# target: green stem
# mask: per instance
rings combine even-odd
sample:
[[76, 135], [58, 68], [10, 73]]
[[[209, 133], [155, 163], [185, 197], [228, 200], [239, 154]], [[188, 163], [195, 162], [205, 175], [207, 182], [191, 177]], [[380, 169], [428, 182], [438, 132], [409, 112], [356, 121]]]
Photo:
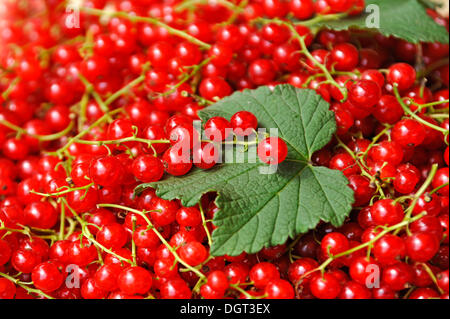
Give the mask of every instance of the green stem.
[[163, 28], [173, 35], [177, 36], [186, 40], [201, 47], [202, 48], [207, 50], [211, 48], [211, 45], [198, 39], [183, 31], [174, 28], [162, 22], [157, 19], [149, 17], [135, 16], [131, 15], [127, 12], [120, 11], [110, 12], [103, 10], [91, 8], [81, 7], [81, 11], [91, 15], [101, 16], [105, 15], [107, 16], [123, 18], [129, 20], [133, 22], [142, 22], [147, 23]]
[[447, 130], [439, 126], [437, 126], [423, 119], [417, 115], [412, 111], [410, 109], [404, 102], [399, 93], [397, 85], [393, 85], [393, 91], [395, 96], [402, 107], [405, 113], [424, 125], [443, 133], [445, 135], [449, 134]]
[[7, 89], [2, 93], [1, 97], [5, 100], [7, 100], [9, 96], [9, 95], [17, 84], [19, 83], [20, 79], [21, 78], [17, 77], [13, 79]]
[[438, 290], [439, 290], [440, 294], [444, 294], [444, 292], [439, 286], [437, 279], [435, 275], [428, 265], [425, 263], [420, 263], [420, 264], [425, 270], [432, 280]]
[[211, 247], [212, 245], [212, 240], [211, 235], [207, 226], [207, 224], [203, 207], [200, 199], [198, 206], [199, 204], [199, 207], [201, 215], [203, 228], [204, 228], [207, 236], [209, 246]]
[[177, 88], [189, 80], [199, 72], [203, 66], [209, 63], [212, 59], [213, 58], [208, 57], [198, 64], [194, 66], [193, 67], [191, 72], [189, 73], [184, 73], [184, 75], [182, 79], [176, 84], [171, 87], [171, 89], [165, 92], [158, 94], [158, 96], [163, 97], [165, 97], [175, 92]]
[[35, 138], [41, 141], [50, 141], [58, 139], [66, 135], [72, 130], [74, 126], [74, 122], [70, 122], [68, 126], [63, 130], [59, 132], [47, 135], [44, 135], [30, 134], [24, 129], [6, 120], [2, 119], [0, 119], [0, 124], [13, 130], [20, 134], [27, 135], [31, 137]]
[[132, 245], [132, 258], [133, 264], [131, 265], [135, 266], [137, 265], [136, 256], [136, 247], [135, 242], [133, 237], [136, 229], [136, 219], [133, 215], [132, 222], [132, 233], [131, 237]]
[[248, 299], [262, 299], [266, 297], [267, 296], [253, 296], [246, 291], [237, 284], [230, 284], [230, 287], [235, 290], [239, 292], [244, 295]]
[[441, 189], [445, 187], [448, 187], [449, 186], [449, 182], [446, 183], [441, 185], [437, 187], [428, 193], [431, 195], [435, 193]]
[[[187, 1], [182, 1], [180, 4], [175, 7], [175, 12], [179, 12], [183, 11], [187, 9], [196, 9], [196, 5], [204, 5], [208, 4], [209, 0], [185, 0]], [[242, 8], [229, 1], [225, 0], [215, 0], [216, 3], [221, 5], [232, 11], [237, 11], [241, 12]]]
[[[80, 113], [78, 119], [78, 131], [81, 131], [83, 128], [84, 124], [86, 120], [86, 111], [89, 98], [89, 94], [87, 89], [85, 93], [84, 93], [80, 102]], [[80, 79], [82, 79], [82, 75], [80, 73]]]
[[52, 155], [53, 155], [61, 157], [62, 153], [66, 151], [73, 143], [80, 139], [84, 136], [91, 132], [94, 128], [98, 126], [102, 123], [106, 121], [109, 117], [114, 115], [123, 111], [122, 107], [109, 112], [98, 119], [87, 128], [84, 130], [80, 132], [74, 137], [70, 138], [66, 144], [55, 152], [50, 152], [47, 154]]
[[[347, 92], [346, 88], [341, 87], [334, 79], [330, 72], [325, 65], [321, 64], [309, 51], [306, 45], [305, 40], [305, 36], [300, 36], [296, 29], [292, 24], [282, 20], [276, 19], [271, 19], [257, 18], [256, 21], [259, 21], [265, 24], [270, 23], [274, 23], [285, 26], [289, 28], [294, 38], [298, 40], [301, 48], [300, 52], [304, 54], [308, 59], [312, 61], [314, 65], [320, 69], [329, 83], [338, 88], [343, 96], [342, 102], [347, 99]], [[322, 18], [327, 16], [318, 16]], [[301, 23], [307, 23], [305, 21]]]
[[89, 230], [87, 226], [88, 226], [86, 222], [81, 218], [75, 210], [70, 207], [65, 199], [65, 198], [60, 199], [62, 200], [63, 204], [67, 206], [67, 207], [71, 212], [81, 226], [83, 236], [85, 237], [97, 247], [105, 252], [114, 256], [123, 262], [125, 262], [131, 265], [132, 261], [121, 256], [115, 253], [101, 244], [97, 241], [96, 241], [94, 237]]
[[375, 236], [372, 240], [361, 244], [341, 253], [331, 256], [324, 262], [318, 267], [304, 274], [302, 277], [303, 279], [312, 273], [319, 271], [323, 271], [328, 265], [336, 259], [349, 255], [355, 252], [365, 248], [373, 245], [377, 241], [385, 235], [395, 230], [400, 229], [421, 218], [427, 214], [423, 213], [413, 217], [408, 220], [404, 220], [397, 224], [386, 228]]
[[449, 103], [450, 101], [449, 99], [444, 100], [438, 101], [437, 101], [424, 104], [419, 104], [413, 101], [411, 101], [412, 104], [423, 109], [424, 108], [426, 108], [442, 104]]
[[[80, 117], [83, 123], [84, 124], [86, 108], [88, 100], [88, 93], [90, 93], [98, 104], [101, 110], [106, 114], [108, 114], [109, 110], [108, 106], [106, 104], [95, 90], [92, 84], [81, 74], [79, 74], [79, 77], [85, 86], [86, 90], [86, 92], [83, 96], [83, 98], [81, 102], [81, 108]], [[80, 131], [83, 127], [79, 125], [79, 129]], [[109, 116], [108, 120], [111, 120], [111, 117]]]
[[109, 105], [115, 101], [118, 98], [129, 91], [132, 88], [136, 86], [145, 80], [145, 75], [143, 74], [138, 77], [130, 82], [120, 89], [107, 98], [104, 103], [108, 106]]
[[[410, 206], [407, 208], [405, 216], [405, 220], [408, 220], [411, 216], [414, 209], [419, 199], [425, 192], [431, 183], [438, 169], [438, 164], [434, 163], [431, 167], [430, 171], [425, 181], [424, 182], [415, 194]], [[407, 233], [410, 234], [409, 228], [407, 226]]]
[[177, 253], [175, 248], [171, 246], [158, 230], [154, 226], [148, 217], [142, 212], [138, 210], [128, 207], [116, 204], [103, 203], [96, 206], [101, 207], [106, 207], [115, 208], [131, 212], [139, 215], [144, 218], [144, 219], [153, 230], [158, 237], [161, 241], [169, 250], [172, 254], [176, 260], [178, 262], [201, 278], [206, 278], [205, 275], [195, 268], [191, 266], [182, 260]]
[[65, 237], [64, 238], [65, 228], [65, 205], [61, 205], [60, 221], [60, 225], [58, 238], [59, 240], [63, 240]]
[[113, 144], [119, 144], [129, 142], [139, 142], [147, 144], [149, 147], [153, 144], [166, 144], [170, 143], [170, 140], [151, 140], [135, 137], [137, 136], [132, 136], [130, 137], [124, 138], [116, 140], [93, 141], [89, 140], [76, 140], [76, 142], [80, 144], [97, 145], [99, 146]]
[[29, 192], [45, 197], [57, 197], [77, 190], [82, 190], [89, 189], [92, 185], [93, 187], [94, 183], [92, 183], [82, 186], [73, 188], [69, 188], [63, 191], [59, 191], [61, 192], [46, 194], [48, 193], [42, 193], [32, 190]]
[[328, 21], [337, 20], [347, 17], [347, 13], [338, 13], [336, 14], [318, 15], [315, 17], [311, 19], [302, 21], [296, 21], [295, 20], [294, 25], [300, 25], [310, 27], [310, 26], [314, 26], [319, 23], [322, 22]]
[[55, 299], [38, 289], [35, 289], [31, 288], [24, 284], [19, 281], [19, 280], [4, 273], [0, 272], [0, 276], [1, 276], [9, 280], [14, 283], [14, 284], [19, 286], [24, 289], [29, 293], [36, 294], [40, 295], [48, 299]]

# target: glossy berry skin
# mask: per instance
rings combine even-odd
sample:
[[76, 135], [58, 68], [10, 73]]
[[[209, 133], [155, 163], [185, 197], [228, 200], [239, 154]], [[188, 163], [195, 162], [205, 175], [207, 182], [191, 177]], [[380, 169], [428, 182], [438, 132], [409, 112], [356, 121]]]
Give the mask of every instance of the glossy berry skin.
[[401, 146], [397, 143], [393, 141], [382, 141], [377, 145], [372, 148], [369, 152], [369, 156], [376, 161], [387, 162], [391, 165], [396, 166], [402, 162], [404, 156], [404, 152]]
[[50, 262], [46, 262], [38, 265], [32, 270], [31, 278], [36, 288], [37, 288], [45, 292], [51, 292], [56, 290], [62, 285], [64, 278], [62, 274], [58, 268], [54, 263]]
[[445, 292], [448, 293], [449, 291], [449, 270], [445, 270], [447, 271], [443, 271], [436, 275], [437, 282], [439, 287]]
[[81, 289], [81, 295], [83, 299], [102, 299], [106, 298], [108, 292], [97, 287], [93, 278], [89, 278], [82, 284]]
[[25, 140], [20, 140], [16, 138], [8, 138], [3, 144], [3, 148], [2, 150], [4, 155], [11, 159], [16, 160], [21, 160], [25, 158], [29, 152], [29, 148], [27, 144], [23, 141]]
[[[354, 192], [354, 200], [353, 207], [360, 207], [367, 204], [373, 196], [375, 189], [368, 178], [364, 176], [358, 175], [351, 175], [347, 177], [349, 181], [349, 186]], [[345, 176], [345, 170], [344, 173]]]
[[406, 245], [406, 250], [407, 254], [412, 260], [420, 262], [424, 262], [428, 261], [438, 252], [439, 246], [439, 242], [437, 238], [433, 235], [428, 233], [417, 233], [407, 237], [405, 241]]
[[369, 109], [375, 105], [379, 100], [381, 96], [381, 90], [377, 83], [373, 81], [367, 80], [360, 80], [350, 86], [348, 94], [349, 94], [349, 101], [356, 107], [364, 108], [365, 109]]
[[131, 169], [132, 169], [133, 174], [136, 178], [142, 182], [155, 182], [161, 179], [164, 173], [164, 168], [163, 164], [160, 159], [152, 155], [141, 155], [133, 160]]
[[433, 217], [439, 215], [439, 214], [441, 210], [441, 205], [439, 199], [439, 197], [435, 194], [430, 195], [429, 193], [425, 193], [418, 198], [416, 205], [413, 210], [413, 215], [417, 215], [426, 210], [427, 216]]
[[41, 258], [33, 252], [29, 250], [17, 250], [12, 253], [11, 260], [11, 264], [15, 270], [19, 272], [26, 273], [31, 273], [35, 266], [41, 262]]
[[117, 283], [117, 279], [122, 270], [121, 266], [114, 264], [105, 264], [99, 268], [96, 272], [94, 276], [95, 285], [102, 290], [107, 291], [112, 291], [117, 289], [118, 287]]
[[397, 236], [389, 234], [387, 234], [381, 238], [376, 242], [374, 246], [373, 251], [374, 256], [379, 263], [383, 265], [391, 265], [396, 263], [400, 261], [406, 254], [406, 248], [404, 240]]
[[209, 77], [202, 80], [200, 84], [199, 91], [201, 96], [206, 99], [211, 101], [215, 101], [216, 99], [220, 99], [231, 94], [232, 90], [228, 83], [220, 77]]
[[273, 264], [266, 262], [255, 264], [250, 271], [249, 276], [250, 280], [254, 282], [254, 286], [258, 288], [262, 288], [266, 287], [271, 280], [275, 280], [281, 278], [278, 270]]
[[436, 299], [440, 297], [438, 292], [431, 288], [419, 288], [412, 292], [408, 299]]
[[191, 291], [186, 282], [181, 279], [172, 279], [164, 283], [160, 289], [162, 299], [187, 299], [191, 298]]
[[340, 299], [371, 299], [372, 295], [371, 291], [367, 288], [364, 286], [353, 281], [349, 281], [344, 284], [338, 297]]
[[206, 136], [209, 140], [218, 142], [226, 140], [232, 131], [230, 122], [226, 119], [222, 117], [213, 117], [211, 118], [206, 122], [204, 127]]
[[[150, 125], [144, 129], [143, 134], [142, 132], [142, 137], [149, 140], [166, 140], [167, 138], [163, 127], [162, 126], [154, 125]], [[169, 146], [167, 143], [152, 143], [151, 147], [145, 146], [144, 144], [144, 149], [147, 153], [151, 154], [155, 151], [159, 154], [164, 152]]]
[[209, 169], [216, 165], [220, 158], [220, 150], [215, 144], [207, 142], [202, 142], [200, 146], [194, 147], [193, 154], [193, 162], [196, 167], [203, 169]]
[[1, 239], [0, 240], [0, 266], [2, 266], [8, 262], [11, 256], [12, 251], [9, 245], [5, 240]]
[[257, 118], [251, 112], [245, 111], [239, 111], [232, 116], [230, 120], [231, 127], [232, 127], [235, 134], [241, 136], [247, 136], [252, 134], [254, 129], [255, 130], [256, 130], [258, 123]]
[[322, 239], [321, 244], [321, 250], [323, 255], [326, 256], [330, 256], [336, 255], [345, 251], [349, 249], [349, 242], [347, 238], [342, 234], [337, 232], [333, 232], [333, 233], [328, 234]]
[[425, 131], [422, 125], [418, 122], [412, 119], [406, 119], [400, 121], [395, 124], [392, 130], [391, 135], [392, 139], [403, 147], [415, 147], [421, 144], [425, 138]]
[[269, 281], [265, 287], [264, 291], [267, 296], [268, 299], [293, 299], [295, 295], [294, 290], [292, 286], [288, 281], [281, 279], [276, 279]]
[[314, 275], [309, 284], [309, 289], [310, 287], [311, 292], [316, 298], [321, 299], [333, 299], [337, 297], [341, 291], [341, 287], [339, 282], [336, 277], [328, 273], [324, 273], [323, 275], [319, 274]]
[[88, 211], [93, 208], [94, 208], [98, 200], [98, 194], [97, 190], [92, 187], [90, 187], [86, 194], [86, 190], [77, 190], [70, 192], [67, 196], [67, 200], [70, 207], [79, 213]]
[[406, 63], [397, 63], [389, 67], [387, 77], [387, 82], [393, 85], [396, 84], [399, 90], [405, 90], [411, 87], [414, 83], [416, 79], [416, 72], [413, 67]]
[[67, 255], [68, 260], [72, 263], [82, 267], [87, 265], [93, 261], [97, 259], [97, 251], [95, 246], [88, 244], [85, 240], [81, 245], [80, 240], [76, 242], [70, 242], [66, 249]]
[[289, 8], [290, 10], [297, 19], [304, 20], [311, 18], [314, 14], [315, 13], [314, 8], [314, 4], [312, 0], [294, 0], [289, 2]]
[[13, 299], [16, 293], [16, 287], [13, 282], [12, 282], [8, 279], [4, 278], [0, 278], [0, 299]]
[[228, 289], [229, 285], [228, 279], [226, 275], [223, 271], [217, 270], [210, 273], [207, 278], [207, 282], [208, 284], [212, 289], [221, 292], [227, 291], [225, 290]]
[[90, 165], [89, 170], [89, 176], [93, 182], [103, 186], [112, 186], [119, 183], [123, 173], [122, 172], [123, 168], [120, 161], [116, 158], [111, 156], [105, 156], [93, 160]]
[[174, 176], [179, 176], [184, 175], [190, 171], [192, 167], [192, 163], [190, 159], [190, 154], [181, 148], [170, 147], [165, 153], [162, 158], [163, 164], [166, 172]]
[[308, 272], [314, 269], [318, 266], [318, 262], [311, 258], [307, 257], [303, 257], [299, 259], [298, 259], [291, 264], [288, 269], [288, 277], [290, 281], [294, 284], [298, 282], [302, 279], [306, 280], [307, 279], [302, 276]]
[[107, 138], [111, 140], [115, 140], [130, 137], [132, 136], [134, 132], [133, 130], [131, 121], [124, 119], [118, 119], [109, 124], [107, 131]]
[[419, 177], [414, 171], [410, 170], [399, 170], [395, 176], [394, 185], [394, 187], [397, 192], [401, 194], [408, 194], [414, 191], [416, 185], [419, 181]]
[[189, 242], [184, 245], [185, 246], [180, 247], [178, 251], [180, 258], [181, 258], [187, 263], [192, 266], [196, 266], [202, 263], [202, 262], [206, 260], [208, 253], [208, 252], [204, 246], [201, 243], [194, 241], [193, 242]]
[[350, 265], [349, 270], [350, 277], [356, 282], [362, 285], [366, 285], [369, 283], [373, 283], [373, 275], [374, 269], [379, 269], [379, 266], [376, 261], [371, 258], [363, 257], [361, 256], [354, 259]]
[[339, 170], [343, 172], [345, 176], [349, 177], [350, 176], [356, 174], [358, 174], [360, 171], [359, 167], [356, 163], [354, 159], [350, 154], [346, 153], [340, 153], [332, 157], [329, 163], [329, 168]]
[[[449, 179], [449, 167], [439, 168], [435, 175], [432, 182], [432, 187], [435, 188], [442, 187], [436, 192], [444, 196], [448, 196], [449, 192], [449, 185], [448, 187]], [[446, 186], [442, 186], [446, 184], [448, 185]]]
[[390, 288], [395, 291], [403, 290], [408, 287], [408, 285], [412, 282], [413, 278], [413, 274], [412, 267], [404, 263], [398, 263], [383, 269], [381, 280], [381, 283], [386, 284]]
[[213, 289], [209, 284], [205, 284], [201, 286], [200, 291], [201, 296], [205, 299], [218, 299], [223, 298], [224, 295], [222, 291], [218, 291]]
[[152, 285], [152, 277], [149, 271], [141, 267], [136, 266], [134, 267], [129, 267], [123, 270], [119, 275], [117, 280], [118, 284], [120, 290], [125, 293], [130, 295], [139, 294], [144, 294], [149, 291]]
[[159, 246], [160, 242], [160, 239], [152, 229], [147, 229], [147, 226], [142, 226], [144, 227], [137, 228], [134, 233], [133, 235], [133, 239], [137, 247], [153, 248], [153, 249]]
[[197, 207], [182, 207], [177, 211], [176, 216], [176, 220], [179, 225], [189, 227], [193, 227], [198, 225], [203, 222], [202, 221], [201, 213]]
[[151, 200], [149, 207], [150, 212], [151, 211], [150, 215], [153, 222], [154, 222], [160, 226], [164, 226], [168, 225], [174, 221], [175, 221], [177, 212], [180, 206], [174, 201], [170, 201], [155, 197]]
[[24, 214], [25, 224], [34, 227], [44, 229], [48, 229], [53, 227], [57, 223], [58, 214], [54, 207], [48, 202], [34, 202], [27, 205], [24, 210]]
[[96, 237], [97, 240], [100, 244], [109, 249], [116, 249], [120, 248], [124, 246], [127, 240], [127, 234], [123, 226], [117, 223], [114, 223], [104, 226], [97, 232]]
[[275, 70], [271, 61], [266, 59], [259, 59], [252, 62], [248, 68], [248, 72], [250, 80], [256, 85], [263, 85], [268, 83], [275, 79], [276, 74]]
[[174, 263], [172, 260], [162, 259], [157, 259], [153, 265], [153, 269], [155, 273], [158, 277], [165, 278], [173, 278], [177, 276], [178, 272], [178, 267], [176, 264], [174, 267]]
[[400, 204], [396, 203], [390, 199], [384, 199], [376, 202], [371, 208], [371, 215], [375, 224], [380, 225], [386, 225], [391, 226], [396, 224], [402, 221], [404, 214], [403, 210]]
[[200, 137], [198, 132], [193, 126], [189, 125], [178, 125], [169, 131], [168, 136], [171, 144], [176, 145], [185, 149], [191, 149], [200, 142]]
[[258, 156], [261, 161], [267, 164], [274, 165], [282, 163], [286, 158], [288, 153], [288, 149], [286, 143], [281, 138], [275, 137], [270, 137], [263, 140], [258, 144], [257, 151]]
[[217, 66], [227, 66], [231, 61], [233, 57], [233, 50], [225, 45], [218, 43], [219, 44], [215, 44], [210, 48], [208, 52], [208, 56], [212, 58], [212, 63]]
[[341, 71], [351, 71], [357, 66], [359, 58], [359, 54], [357, 48], [351, 44], [347, 43], [343, 43], [335, 46], [331, 52], [331, 59], [334, 66], [336, 70]]

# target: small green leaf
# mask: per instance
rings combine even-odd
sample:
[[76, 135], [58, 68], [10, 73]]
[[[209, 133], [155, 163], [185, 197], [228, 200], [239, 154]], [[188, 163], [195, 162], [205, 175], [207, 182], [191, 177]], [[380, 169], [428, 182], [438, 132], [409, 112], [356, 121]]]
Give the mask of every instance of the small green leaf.
[[[310, 162], [312, 154], [327, 144], [336, 129], [334, 114], [329, 109], [328, 103], [312, 90], [298, 89], [288, 85], [278, 85], [273, 91], [266, 87], [236, 93], [201, 111], [200, 116], [203, 121], [215, 116], [223, 116], [229, 119], [236, 111], [247, 110], [257, 115], [260, 127], [268, 128], [278, 128], [278, 135], [286, 141], [289, 149], [288, 158], [280, 165], [275, 174], [265, 174], [260, 170], [267, 169], [267, 165], [260, 162], [250, 163], [246, 158], [243, 163], [222, 163], [209, 170], [195, 169], [184, 177], [169, 177], [159, 182], [139, 185], [137, 192], [147, 187], [155, 187], [157, 195], [165, 199], [180, 198], [184, 206], [192, 206], [197, 204], [203, 194], [210, 192], [218, 192], [216, 203], [220, 210], [215, 214], [213, 222], [218, 227], [212, 234], [213, 243], [211, 249], [212, 255], [238, 255], [243, 251], [254, 253], [265, 247], [284, 243], [287, 239], [314, 228], [322, 220], [337, 226], [342, 224], [350, 211], [353, 200], [353, 191], [347, 186], [348, 182], [341, 172], [322, 167], [314, 167]], [[249, 148], [247, 155], [256, 150], [254, 146]]]
[[[425, 8], [418, 0], [366, 0], [366, 12], [359, 16], [321, 22], [317, 25], [319, 26], [335, 30], [362, 29], [368, 29], [375, 30], [386, 36], [393, 36], [413, 43], [426, 42], [432, 42], [449, 43], [449, 37], [446, 28], [438, 24], [426, 13]], [[374, 5], [379, 7], [379, 27], [373, 27], [370, 23], [375, 11], [370, 10]]]

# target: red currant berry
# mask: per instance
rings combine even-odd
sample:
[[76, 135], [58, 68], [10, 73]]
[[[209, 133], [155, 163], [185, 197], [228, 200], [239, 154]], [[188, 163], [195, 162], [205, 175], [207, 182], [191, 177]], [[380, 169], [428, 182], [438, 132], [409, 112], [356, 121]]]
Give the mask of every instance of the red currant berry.
[[125, 293], [130, 295], [139, 294], [143, 294], [147, 293], [150, 289], [152, 285], [152, 277], [149, 271], [141, 267], [134, 266], [136, 267], [129, 267], [123, 270], [119, 275], [117, 280], [120, 290]]
[[281, 138], [275, 137], [270, 137], [265, 139], [258, 144], [257, 151], [258, 156], [261, 161], [267, 164], [274, 165], [282, 163], [286, 158], [288, 153], [288, 149], [286, 143]]
[[233, 129], [235, 134], [239, 135], [240, 136], [247, 136], [252, 134], [254, 130], [256, 130], [258, 123], [257, 118], [251, 112], [245, 111], [239, 111], [233, 115], [230, 121], [231, 126]]
[[414, 83], [416, 79], [416, 72], [413, 67], [406, 63], [397, 63], [389, 67], [387, 77], [387, 82], [392, 85], [397, 84], [399, 90], [405, 90], [411, 87]]

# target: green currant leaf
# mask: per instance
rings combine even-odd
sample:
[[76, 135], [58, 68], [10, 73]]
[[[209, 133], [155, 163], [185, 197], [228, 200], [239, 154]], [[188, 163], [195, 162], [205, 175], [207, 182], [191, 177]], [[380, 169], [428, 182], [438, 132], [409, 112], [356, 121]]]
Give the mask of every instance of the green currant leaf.
[[265, 247], [284, 243], [287, 239], [314, 228], [322, 220], [337, 226], [341, 225], [350, 212], [353, 201], [353, 191], [347, 186], [348, 182], [342, 172], [322, 167], [315, 167], [310, 162], [313, 153], [326, 145], [330, 140], [336, 128], [334, 113], [330, 111], [328, 103], [312, 90], [298, 89], [290, 85], [279, 85], [272, 90], [266, 87], [238, 92], [201, 111], [199, 115], [203, 121], [215, 116], [222, 116], [229, 119], [235, 113], [242, 110], [251, 111], [258, 119], [260, 128], [278, 128], [278, 136], [285, 140], [289, 150], [287, 159], [279, 165], [274, 174], [264, 174], [269, 165], [257, 161], [252, 164], [248, 159], [257, 146], [251, 146], [245, 154], [243, 163], [222, 163], [209, 170], [194, 169], [184, 177], [170, 177], [158, 182], [140, 185], [135, 191], [139, 192], [148, 187], [156, 188], [157, 195], [165, 199], [181, 199], [183, 205], [190, 206], [197, 204], [203, 194], [210, 192], [217, 192], [216, 204], [220, 209], [215, 215], [213, 221], [217, 228], [212, 235], [211, 255], [238, 255], [243, 251], [254, 253]]
[[[386, 36], [393, 36], [407, 41], [412, 43], [427, 42], [432, 42], [449, 43], [449, 37], [446, 28], [438, 24], [427, 14], [424, 6], [417, 0], [366, 0], [366, 8], [365, 13], [359, 16], [320, 22], [317, 26], [335, 30], [361, 29], [377, 31]], [[376, 26], [372, 24], [375, 11], [373, 11], [373, 5], [378, 6], [379, 10], [379, 26]]]

